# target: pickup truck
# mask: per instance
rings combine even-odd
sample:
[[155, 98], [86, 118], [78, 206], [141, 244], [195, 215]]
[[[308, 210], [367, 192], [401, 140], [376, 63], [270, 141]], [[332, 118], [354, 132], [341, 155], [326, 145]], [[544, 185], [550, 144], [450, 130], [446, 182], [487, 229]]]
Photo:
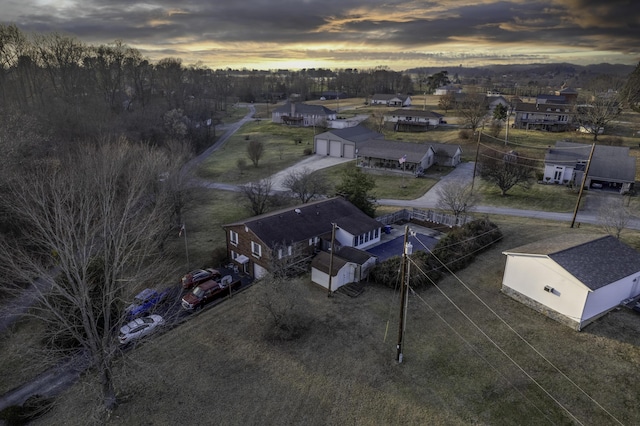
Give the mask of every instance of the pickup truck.
[[211, 280], [206, 281], [200, 284], [182, 298], [182, 307], [187, 310], [193, 310], [201, 308], [208, 303], [212, 301], [232, 294], [232, 292], [241, 286], [241, 280], [237, 280], [233, 281], [232, 275], [227, 275], [219, 281]]
[[147, 288], [135, 296], [133, 303], [128, 306], [125, 310], [127, 320], [131, 320], [150, 313], [156, 307], [165, 301], [168, 295], [169, 290], [159, 291]]

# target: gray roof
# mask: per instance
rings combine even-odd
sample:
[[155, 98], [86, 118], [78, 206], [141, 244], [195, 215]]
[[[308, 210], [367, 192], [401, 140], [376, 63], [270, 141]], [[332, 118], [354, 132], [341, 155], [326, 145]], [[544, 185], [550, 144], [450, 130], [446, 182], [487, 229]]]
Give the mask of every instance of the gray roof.
[[[334, 255], [332, 267], [332, 276], [336, 275], [340, 269], [346, 264], [350, 262], [362, 265], [375, 256], [365, 251], [352, 247], [342, 246]], [[331, 254], [328, 252], [322, 251], [313, 258], [311, 266], [328, 274]]]
[[410, 163], [420, 163], [431, 147], [430, 144], [396, 141], [392, 141], [381, 139], [372, 139], [364, 141], [357, 145], [358, 151], [358, 156], [384, 159], [391, 160], [398, 160], [405, 155], [407, 156], [406, 161]]
[[[627, 182], [634, 182], [636, 173], [636, 162], [635, 157], [630, 156], [628, 147], [607, 146], [603, 145], [596, 145], [591, 165], [590, 164], [589, 175], [592, 179], [602, 178], [614, 181]], [[558, 141], [554, 148], [549, 149], [545, 157], [545, 163], [569, 166], [575, 166], [578, 161], [584, 161], [588, 160], [591, 149], [591, 145], [565, 141]]]
[[595, 290], [640, 271], [640, 253], [610, 235], [569, 234], [556, 237], [529, 244], [503, 252], [505, 254], [536, 254], [548, 257], [567, 271], [591, 290]]
[[400, 116], [426, 117], [431, 118], [440, 118], [444, 117], [444, 115], [431, 111], [416, 110], [410, 109], [397, 109], [385, 114], [385, 115]]
[[565, 114], [573, 114], [573, 111], [570, 105], [564, 104], [540, 103], [519, 102], [515, 104], [514, 110], [518, 112], [531, 112], [546, 113], [548, 112], [553, 113], [555, 112]]
[[382, 138], [383, 134], [372, 130], [362, 125], [359, 124], [355, 126], [339, 129], [330, 130], [321, 134], [317, 135], [317, 137], [326, 134], [331, 134], [346, 140], [356, 142], [371, 139]]
[[403, 101], [405, 101], [408, 97], [408, 95], [394, 94], [374, 94], [371, 99], [374, 100], [383, 100], [387, 101], [392, 99], [397, 98]]
[[[336, 112], [322, 105], [313, 105], [302, 103], [295, 102], [295, 113], [302, 115], [327, 115], [336, 114]], [[292, 103], [288, 101], [283, 105], [278, 107], [273, 110], [274, 113], [286, 114], [290, 114], [292, 110]]]
[[239, 225], [245, 225], [266, 244], [273, 248], [279, 244], [303, 241], [332, 231], [332, 223], [336, 223], [338, 227], [354, 235], [359, 235], [381, 227], [380, 223], [364, 213], [348, 201], [340, 197], [335, 197], [328, 199], [309, 203], [260, 215], [244, 220], [224, 225], [224, 228]]
[[449, 157], [455, 156], [459, 149], [462, 154], [462, 150], [460, 145], [443, 143], [429, 142], [434, 151], [438, 155], [445, 155]]

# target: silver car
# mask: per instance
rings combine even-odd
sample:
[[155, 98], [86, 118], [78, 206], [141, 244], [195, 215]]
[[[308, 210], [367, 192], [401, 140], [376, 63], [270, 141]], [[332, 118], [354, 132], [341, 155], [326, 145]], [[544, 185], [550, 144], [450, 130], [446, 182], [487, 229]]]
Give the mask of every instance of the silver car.
[[120, 328], [119, 339], [120, 344], [124, 345], [131, 342], [131, 341], [139, 339], [152, 333], [159, 327], [165, 324], [165, 320], [159, 315], [149, 315], [151, 316], [141, 317], [134, 320], [125, 325]]

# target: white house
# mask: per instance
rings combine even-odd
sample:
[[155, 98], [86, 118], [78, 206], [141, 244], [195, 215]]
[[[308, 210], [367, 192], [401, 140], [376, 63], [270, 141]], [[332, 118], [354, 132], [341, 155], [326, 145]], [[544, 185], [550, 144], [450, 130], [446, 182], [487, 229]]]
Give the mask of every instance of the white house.
[[374, 94], [371, 99], [370, 102], [371, 105], [380, 105], [402, 107], [406, 107], [411, 106], [411, 98], [409, 95], [393, 94]]
[[[585, 189], [596, 188], [618, 192], [624, 194], [630, 191], [634, 187], [636, 171], [636, 158], [630, 155], [629, 147], [596, 145], [585, 183]], [[583, 180], [592, 145], [564, 141], [557, 141], [554, 147], [549, 149], [545, 156], [544, 183], [566, 184], [570, 182], [579, 187]]]
[[385, 123], [390, 123], [390, 125], [395, 131], [414, 130], [425, 130], [437, 128], [441, 124], [443, 123], [443, 115], [435, 112], [429, 111], [417, 110], [397, 109], [383, 115]]
[[640, 295], [640, 253], [611, 236], [575, 234], [561, 236], [529, 244], [503, 252], [506, 256], [506, 262], [502, 285], [502, 292], [553, 319], [571, 327], [578, 331], [620, 304], [623, 300]]
[[367, 278], [369, 271], [376, 263], [376, 257], [370, 254], [365, 251], [346, 246], [343, 246], [334, 253], [333, 259], [331, 259], [331, 253], [324, 251], [318, 253], [314, 258], [311, 264], [311, 281], [328, 289], [329, 287], [329, 269], [331, 265], [331, 288], [333, 292], [342, 286], [354, 282], [359, 282]]

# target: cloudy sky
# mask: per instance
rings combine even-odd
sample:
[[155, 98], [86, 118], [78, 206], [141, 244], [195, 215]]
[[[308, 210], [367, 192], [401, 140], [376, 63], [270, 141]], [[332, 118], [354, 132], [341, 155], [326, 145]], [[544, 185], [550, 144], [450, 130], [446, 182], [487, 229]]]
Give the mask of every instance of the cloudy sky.
[[211, 68], [297, 69], [302, 68], [368, 68], [382, 65], [397, 70], [420, 66], [474, 66], [498, 63], [566, 62], [585, 65], [604, 62], [636, 65], [640, 59], [640, 1], [636, 0], [146, 0], [0, 0], [0, 24], [16, 24], [24, 32], [44, 33], [57, 32], [75, 36], [85, 43], [100, 44], [121, 40], [154, 61], [166, 57], [180, 57], [185, 65], [200, 63]]

